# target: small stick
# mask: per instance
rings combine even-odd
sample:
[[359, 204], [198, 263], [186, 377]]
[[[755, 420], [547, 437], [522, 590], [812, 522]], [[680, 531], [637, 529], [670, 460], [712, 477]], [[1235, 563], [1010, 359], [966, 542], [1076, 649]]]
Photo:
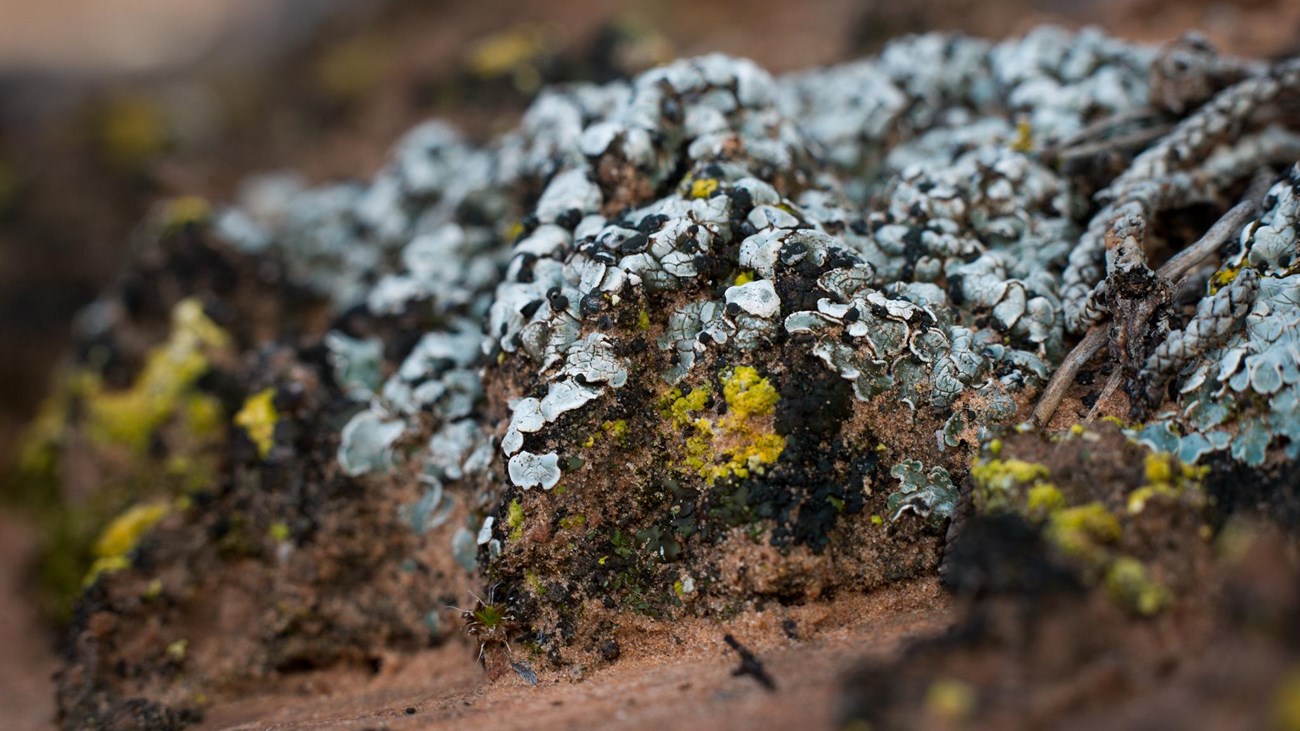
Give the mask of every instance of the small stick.
[[[1248, 195], [1247, 199], [1226, 212], [1198, 241], [1174, 255], [1157, 270], [1157, 274], [1168, 281], [1180, 279], [1217, 250], [1248, 221], [1255, 211], [1257, 195]], [[1041, 428], [1048, 423], [1084, 365], [1105, 345], [1109, 331], [1109, 323], [1102, 323], [1092, 327], [1086, 336], [1064, 359], [1045, 388], [1031, 416], [1033, 423]], [[1117, 369], [1107, 381], [1098, 400], [1088, 415], [1088, 422], [1093, 420], [1099, 407], [1118, 387], [1123, 374]]]
[[1052, 417], [1066, 393], [1073, 384], [1080, 370], [1107, 342], [1109, 333], [1109, 321], [1092, 327], [1088, 333], [1062, 361], [1045, 388], [1031, 416], [1032, 423], [1039, 427], [1044, 427]]
[[1194, 244], [1179, 251], [1163, 264], [1156, 273], [1167, 281], [1173, 282], [1179, 280], [1204, 260], [1216, 252], [1227, 240], [1244, 226], [1254, 214], [1257, 205], [1252, 201], [1259, 196], [1248, 196], [1248, 199], [1241, 202], [1228, 211]]
[[1150, 107], [1145, 107], [1115, 114], [1098, 120], [1084, 127], [1075, 133], [1060, 141], [1052, 152], [1056, 154], [1063, 154], [1073, 148], [1106, 136], [1124, 125], [1157, 119], [1160, 115], [1158, 111]]
[[731, 634], [726, 634], [724, 640], [729, 646], [739, 654], [741, 663], [732, 673], [733, 676], [749, 675], [768, 691], [773, 693], [776, 689], [775, 682], [767, 672], [763, 665], [751, 651], [734, 638]]
[[1093, 155], [1102, 152], [1114, 150], [1133, 149], [1141, 147], [1165, 135], [1173, 129], [1172, 125], [1164, 124], [1145, 129], [1123, 136], [1079, 144], [1062, 150], [1056, 154], [1058, 161], [1068, 161]]

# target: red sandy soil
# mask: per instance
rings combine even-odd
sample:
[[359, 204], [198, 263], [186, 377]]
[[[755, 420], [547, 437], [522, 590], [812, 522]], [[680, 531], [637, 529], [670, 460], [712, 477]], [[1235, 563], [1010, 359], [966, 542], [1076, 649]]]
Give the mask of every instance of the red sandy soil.
[[[697, 619], [668, 625], [647, 620], [644, 627], [617, 637], [623, 652], [618, 661], [580, 678], [558, 673], [541, 674], [537, 686], [530, 686], [510, 671], [493, 682], [473, 662], [473, 649], [459, 642], [409, 658], [395, 658], [372, 677], [336, 672], [304, 676], [293, 689], [212, 709], [200, 728], [237, 730], [380, 729], [571, 729], [576, 728], [833, 729], [841, 677], [864, 658], [884, 658], [896, 652], [908, 639], [940, 632], [949, 622], [949, 601], [934, 579], [926, 579], [865, 595], [846, 596], [830, 602], [743, 614], [730, 622]], [[776, 692], [767, 692], [753, 678], [732, 676], [739, 659], [722, 641], [728, 631], [756, 654], [775, 683]], [[790, 639], [782, 627], [793, 619], [797, 639]]]
[[47, 728], [54, 713], [54, 699], [51, 690], [50, 677], [57, 667], [57, 659], [51, 654], [49, 638], [29, 597], [27, 580], [23, 572], [30, 563], [36, 546], [35, 537], [30, 526], [8, 515], [0, 515], [0, 593], [0, 686], [0, 726], [11, 731]]

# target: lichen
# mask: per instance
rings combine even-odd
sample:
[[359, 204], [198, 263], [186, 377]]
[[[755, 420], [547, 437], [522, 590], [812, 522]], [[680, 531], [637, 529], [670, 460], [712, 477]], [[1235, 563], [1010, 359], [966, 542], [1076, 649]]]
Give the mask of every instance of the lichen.
[[268, 388], [249, 396], [234, 417], [234, 423], [243, 429], [256, 446], [260, 455], [265, 458], [269, 453], [274, 443], [275, 426], [279, 418], [279, 414], [274, 404], [275, 388]]
[[94, 561], [84, 581], [86, 585], [93, 584], [101, 575], [130, 567], [130, 555], [143, 536], [157, 523], [171, 512], [171, 506], [166, 503], [156, 502], [131, 507], [107, 525], [94, 545]]
[[124, 445], [138, 452], [145, 451], [152, 435], [183, 403], [187, 397], [193, 398], [193, 386], [208, 368], [210, 353], [229, 346], [229, 336], [205, 315], [198, 300], [188, 299], [178, 304], [172, 314], [172, 330], [167, 340], [149, 352], [142, 370], [128, 390], [105, 390], [95, 378], [88, 379], [83, 396], [88, 402], [90, 420], [89, 431], [92, 437], [105, 443]]
[[1059, 510], [1050, 515], [1046, 527], [1046, 535], [1051, 543], [1069, 557], [1080, 559], [1092, 565], [1101, 565], [1105, 563], [1109, 546], [1118, 541], [1122, 533], [1121, 522], [1099, 501], [1083, 505]]
[[719, 375], [726, 412], [712, 419], [694, 415], [706, 408], [710, 392], [707, 388], [694, 388], [687, 396], [675, 398], [669, 409], [675, 424], [688, 427], [692, 433], [686, 439], [682, 467], [702, 477], [707, 485], [713, 486], [718, 480], [734, 477], [742, 480], [753, 474], [762, 474], [765, 468], [777, 461], [785, 447], [785, 438], [774, 431], [772, 418], [779, 396], [774, 387], [751, 366], [740, 366]]
[[[1050, 471], [1045, 465], [1013, 459], [978, 460], [971, 468], [971, 476], [975, 485], [973, 496], [977, 506], [982, 510], [991, 511], [1021, 508], [1036, 489], [1046, 486], [1045, 482], [1050, 476]], [[1050, 502], [1054, 500], [1047, 491], [1039, 490], [1037, 503], [1041, 504], [1045, 501]]]
[[899, 490], [889, 496], [887, 503], [891, 521], [896, 521], [906, 512], [910, 512], [935, 524], [941, 524], [952, 515], [958, 497], [957, 490], [947, 472], [941, 467], [933, 467], [927, 472], [919, 460], [906, 460], [892, 467], [891, 475], [900, 481]]
[[1158, 613], [1169, 604], [1170, 598], [1167, 590], [1151, 578], [1146, 567], [1139, 560], [1126, 556], [1122, 556], [1115, 559], [1106, 570], [1104, 585], [1110, 597], [1116, 604], [1142, 616], [1152, 616]]

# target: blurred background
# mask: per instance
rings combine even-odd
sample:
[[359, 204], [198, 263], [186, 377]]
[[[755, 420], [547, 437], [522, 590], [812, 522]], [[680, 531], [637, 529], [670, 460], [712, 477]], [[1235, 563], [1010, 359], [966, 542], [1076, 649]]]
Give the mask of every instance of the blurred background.
[[[867, 55], [896, 35], [929, 30], [957, 30], [989, 37], [1005, 37], [1046, 21], [1069, 26], [1097, 25], [1122, 38], [1158, 42], [1198, 28], [1222, 49], [1254, 57], [1300, 53], [1300, 0], [910, 0], [827, 0], [811, 3], [770, 0], [535, 0], [525, 3], [490, 0], [0, 0], [0, 457], [0, 476], [9, 468], [18, 432], [33, 413], [65, 348], [72, 316], [115, 276], [135, 222], [159, 199], [182, 194], [229, 200], [244, 175], [289, 167], [312, 181], [373, 175], [395, 137], [421, 119], [442, 116], [481, 140], [510, 128], [541, 85], [568, 80], [608, 81], [678, 56], [720, 51], [752, 58], [775, 73]], [[4, 728], [43, 728], [53, 713], [49, 676], [56, 666], [57, 630], [28, 598], [35, 536], [0, 492], [0, 715]]]

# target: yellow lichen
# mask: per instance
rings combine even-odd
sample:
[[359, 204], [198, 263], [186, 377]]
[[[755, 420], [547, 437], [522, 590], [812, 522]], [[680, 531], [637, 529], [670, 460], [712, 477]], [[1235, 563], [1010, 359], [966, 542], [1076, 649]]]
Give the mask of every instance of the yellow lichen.
[[719, 187], [719, 181], [712, 178], [702, 178], [692, 181], [689, 196], [695, 199], [709, 198]]
[[165, 503], [151, 503], [132, 507], [113, 520], [103, 532], [94, 547], [95, 555], [102, 558], [113, 556], [123, 556], [129, 553], [136, 545], [145, 532], [170, 512], [170, 506]]
[[1273, 696], [1272, 716], [1273, 726], [1281, 731], [1300, 731], [1300, 669], [1294, 669], [1278, 684]]
[[666, 412], [678, 426], [689, 426], [695, 432], [687, 437], [682, 465], [688, 471], [701, 475], [710, 486], [720, 479], [730, 477], [747, 478], [777, 460], [785, 447], [785, 438], [775, 432], [771, 418], [780, 397], [775, 388], [752, 367], [741, 366], [721, 374], [723, 397], [726, 404], [726, 413], [716, 420], [694, 416], [707, 405], [710, 391], [705, 387], [694, 389], [684, 397], [678, 390]]
[[103, 392], [97, 380], [88, 385], [88, 404], [91, 436], [100, 442], [126, 445], [141, 453], [145, 450], [154, 431], [166, 421], [181, 404], [182, 397], [210, 366], [207, 351], [226, 347], [229, 340], [227, 334], [204, 314], [200, 303], [195, 299], [188, 299], [179, 303], [172, 312], [172, 331], [168, 340], [148, 353], [144, 367], [130, 388], [122, 391]]
[[1171, 463], [1172, 459], [1171, 455], [1166, 455], [1158, 453], [1149, 453], [1145, 459], [1145, 474], [1147, 482], [1153, 485], [1166, 484], [1172, 481], [1174, 473]]
[[1126, 556], [1121, 556], [1113, 561], [1106, 571], [1105, 586], [1109, 596], [1118, 605], [1130, 611], [1143, 616], [1153, 616], [1158, 613], [1168, 604], [1169, 595], [1166, 589], [1150, 577], [1146, 567], [1137, 559]]
[[392, 56], [389, 46], [375, 34], [363, 34], [328, 46], [320, 53], [313, 66], [315, 81], [326, 94], [342, 100], [350, 100], [358, 98], [374, 87], [391, 66]]
[[54, 471], [59, 447], [64, 438], [73, 404], [85, 398], [98, 383], [98, 379], [86, 373], [74, 373], [66, 375], [40, 405], [36, 414], [21, 436], [18, 445], [18, 464], [21, 471], [29, 475], [48, 475]]
[[202, 439], [220, 437], [223, 426], [223, 412], [220, 400], [216, 397], [205, 394], [194, 394], [184, 401], [182, 418], [187, 432], [196, 437]]
[[629, 428], [626, 419], [620, 419], [616, 420], [603, 422], [601, 427], [607, 436], [618, 441], [621, 444], [625, 443]]
[[1221, 288], [1225, 287], [1233, 282], [1241, 272], [1241, 266], [1227, 266], [1215, 272], [1209, 279], [1209, 290], [1210, 294], [1216, 294]]
[[1199, 488], [1199, 483], [1207, 473], [1209, 467], [1199, 467], [1184, 463], [1171, 454], [1153, 452], [1146, 455], [1144, 462], [1144, 473], [1146, 484], [1128, 494], [1127, 508], [1130, 513], [1140, 513], [1151, 498], [1157, 495], [1164, 495], [1175, 497], [1182, 495], [1187, 491]]
[[164, 233], [172, 233], [187, 227], [205, 222], [212, 216], [213, 210], [208, 200], [199, 196], [190, 195], [175, 198], [167, 202], [164, 206], [161, 213], [161, 225]]
[[986, 486], [996, 487], [1000, 489], [1009, 489], [1017, 484], [1025, 484], [1050, 476], [1050, 470], [1043, 464], [1014, 459], [1004, 460], [996, 459], [978, 462], [972, 469], [971, 474], [976, 481]]
[[638, 313], [637, 328], [642, 331], [650, 330], [650, 318], [648, 313], [645, 309], [641, 309]]
[[177, 662], [183, 661], [187, 655], [188, 645], [188, 640], [183, 638], [175, 641], [169, 644], [166, 649], [166, 653], [168, 657]]
[[974, 496], [979, 507], [985, 510], [1014, 510], [1023, 504], [1022, 486], [1031, 486], [1049, 477], [1051, 472], [1045, 465], [1016, 459], [992, 459], [977, 461], [970, 471], [976, 487]]
[[765, 378], [761, 378], [755, 368], [748, 366], [741, 366], [734, 369], [723, 381], [724, 398], [728, 406], [727, 419], [744, 420], [754, 416], [771, 414], [779, 398], [777, 391]]
[[977, 699], [974, 689], [968, 684], [959, 680], [942, 678], [933, 682], [926, 691], [924, 705], [927, 713], [943, 723], [952, 724], [961, 724], [970, 718], [975, 710]]
[[692, 424], [694, 420], [690, 413], [702, 410], [706, 405], [711, 394], [711, 390], [706, 386], [693, 389], [689, 394], [682, 396], [680, 389], [674, 389], [665, 397], [668, 401], [667, 415], [679, 426], [686, 426]]
[[103, 109], [100, 130], [104, 154], [110, 163], [126, 170], [132, 170], [142, 167], [164, 150], [168, 140], [167, 122], [161, 108], [150, 99], [138, 96], [126, 96], [113, 100]]
[[100, 576], [127, 569], [132, 564], [127, 556], [111, 556], [94, 560], [83, 581], [83, 587], [90, 587]]
[[1066, 500], [1058, 487], [1051, 483], [1040, 482], [1031, 487], [1027, 493], [1026, 510], [1031, 514], [1046, 515], [1066, 507]]
[[1118, 519], [1098, 501], [1086, 505], [1058, 510], [1049, 516], [1045, 533], [1049, 541], [1065, 554], [1096, 564], [1103, 563], [1106, 556], [1104, 546], [1116, 542], [1122, 534], [1122, 527]]
[[748, 283], [754, 281], [754, 277], [753, 273], [747, 270], [743, 270], [735, 276], [734, 285], [736, 286], [740, 286]]
[[541, 67], [549, 53], [547, 35], [542, 27], [534, 25], [524, 25], [486, 37], [474, 45], [467, 59], [467, 64], [473, 73], [484, 78], [509, 77], [517, 91], [530, 94], [540, 88], [543, 79]]
[[172, 510], [167, 503], [157, 502], [134, 506], [118, 516], [104, 529], [93, 547], [95, 560], [85, 580], [86, 585], [92, 584], [101, 575], [130, 567], [129, 554], [133, 551], [144, 534]]
[[1030, 122], [1026, 119], [1022, 119], [1017, 122], [1015, 132], [1015, 136], [1011, 142], [1010, 146], [1013, 151], [1021, 153], [1028, 153], [1032, 152], [1034, 147], [1033, 132]]
[[260, 456], [266, 457], [274, 444], [274, 433], [279, 414], [274, 404], [275, 388], [267, 388], [247, 398], [239, 412], [234, 416], [234, 423], [242, 428], [257, 447]]
[[289, 539], [291, 535], [291, 531], [288, 525], [283, 522], [275, 522], [269, 527], [268, 534], [275, 542], [283, 542]]

